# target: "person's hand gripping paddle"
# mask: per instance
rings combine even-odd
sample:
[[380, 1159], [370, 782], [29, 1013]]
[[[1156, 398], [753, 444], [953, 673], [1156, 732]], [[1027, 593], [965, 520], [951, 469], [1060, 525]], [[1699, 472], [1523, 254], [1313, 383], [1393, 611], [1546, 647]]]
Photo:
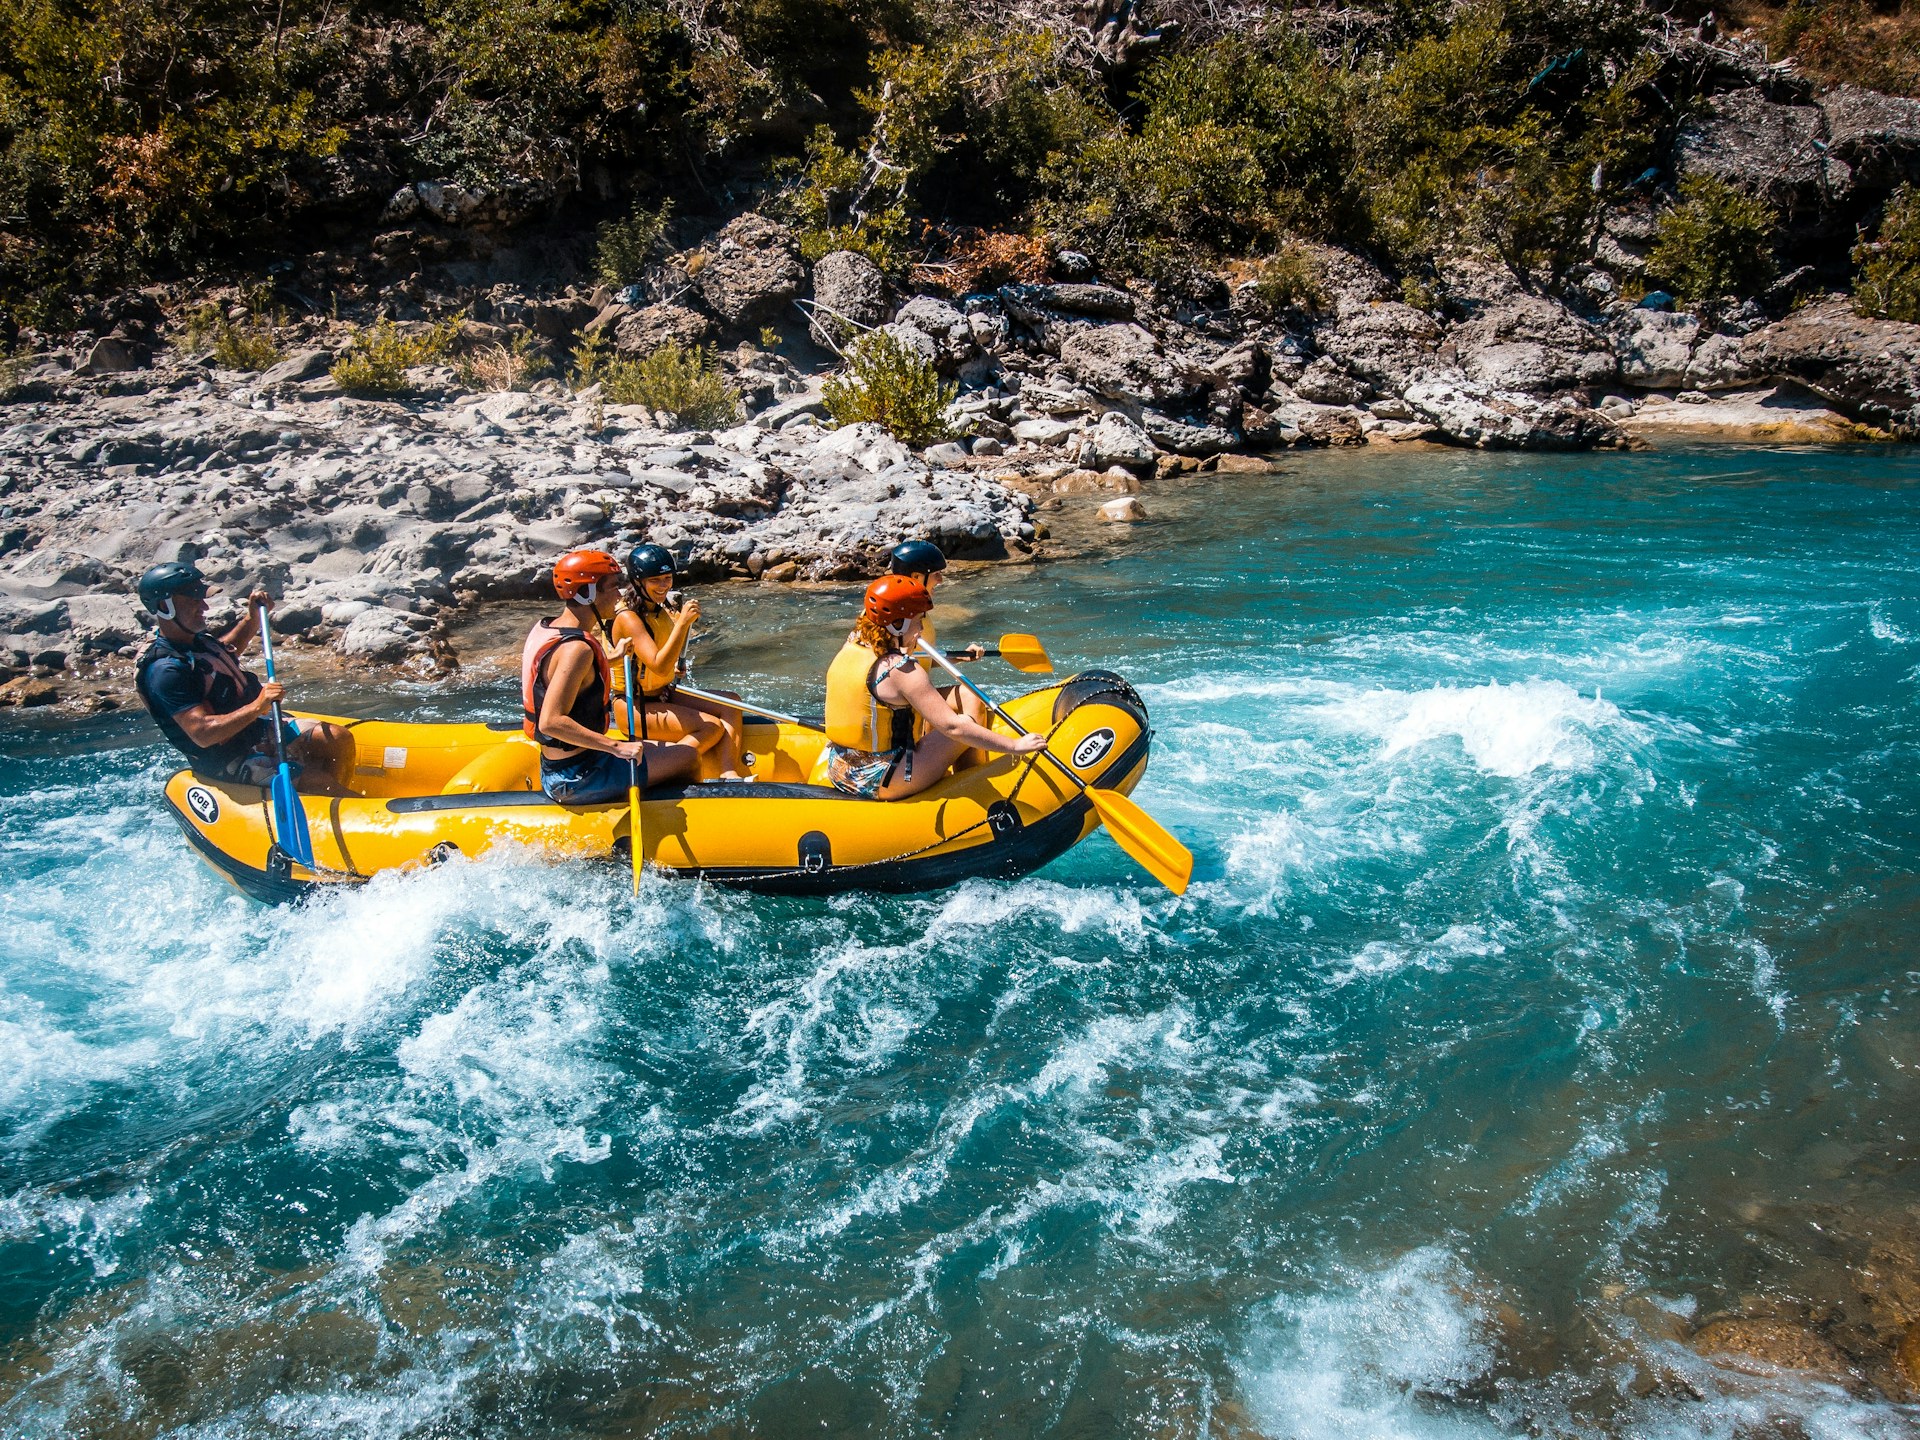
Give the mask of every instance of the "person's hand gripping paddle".
[[[270, 788], [275, 835], [280, 848], [293, 860], [311, 870], [315, 868], [315, 857], [306, 813], [295, 787], [292, 769], [285, 755], [283, 736], [284, 724], [280, 705], [276, 700], [270, 707], [273, 748], [277, 766]], [[275, 681], [275, 666], [267, 607], [263, 603], [257, 612], [267, 678], [270, 683]]]
[[[1189, 850], [1128, 797], [1118, 792], [1091, 787], [1050, 749], [1042, 752], [1085, 795], [1100, 820], [1123, 850], [1175, 895], [1183, 894], [1189, 882], [1194, 861]], [[1029, 733], [948, 660], [945, 655], [922, 639], [918, 645], [933, 661], [971, 691], [1017, 734]]]
[[[633, 881], [633, 892], [636, 896], [640, 893], [643, 861], [642, 842], [640, 760], [630, 760], [629, 808], [630, 812], [630, 853]], [[630, 741], [636, 739], [635, 726], [636, 668], [634, 656], [629, 654], [624, 657], [624, 673], [628, 736]]]

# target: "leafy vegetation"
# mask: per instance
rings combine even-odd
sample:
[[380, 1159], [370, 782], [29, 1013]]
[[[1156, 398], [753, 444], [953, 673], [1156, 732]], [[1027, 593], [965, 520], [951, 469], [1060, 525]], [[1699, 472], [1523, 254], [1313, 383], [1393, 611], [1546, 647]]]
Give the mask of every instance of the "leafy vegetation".
[[236, 323], [215, 306], [209, 305], [198, 310], [189, 322], [185, 337], [186, 348], [192, 351], [208, 350], [221, 368], [240, 371], [261, 371], [283, 359], [284, 351], [278, 342], [276, 324], [255, 316]]
[[1773, 278], [1772, 234], [1778, 219], [1770, 206], [1715, 178], [1693, 175], [1680, 184], [1680, 202], [1662, 214], [1647, 265], [1648, 276], [1688, 303], [1753, 296]]
[[672, 202], [668, 201], [656, 208], [635, 207], [624, 219], [602, 223], [598, 232], [594, 263], [595, 274], [607, 286], [619, 288], [638, 282], [661, 253], [673, 209]]
[[1289, 242], [1263, 263], [1251, 286], [1252, 298], [1271, 314], [1293, 311], [1312, 313], [1325, 307], [1328, 301], [1322, 265], [1311, 250], [1297, 242]]
[[429, 364], [445, 357], [464, 324], [463, 318], [455, 317], [422, 331], [410, 333], [401, 330], [393, 321], [383, 319], [354, 333], [348, 345], [331, 366], [330, 375], [341, 388], [351, 394], [380, 397], [404, 394], [410, 388], [405, 372], [411, 367]]
[[671, 342], [638, 361], [610, 358], [599, 348], [583, 363], [581, 351], [576, 351], [577, 374], [601, 385], [603, 398], [608, 403], [638, 405], [667, 415], [676, 428], [711, 428], [730, 425], [740, 417], [740, 399], [703, 346], [686, 349]]
[[[1059, 246], [1086, 251], [1108, 275], [1184, 283], [1227, 255], [1280, 254], [1291, 235], [1366, 249], [1420, 293], [1437, 293], [1447, 260], [1473, 251], [1549, 279], [1589, 259], [1606, 213], [1659, 184], [1676, 127], [1698, 110], [1705, 74], [1656, 36], [1673, 32], [1647, 0], [1364, 0], [1333, 29], [1320, 11], [1161, 2], [1154, 14], [1187, 21], [1185, 35], [1117, 64], [1071, 24], [1074, 7], [998, 0], [513, 0], [287, 0], [268, 8], [226, 0], [0, 0], [0, 307], [30, 324], [80, 313], [83, 293], [284, 244], [296, 217], [353, 215], [368, 226], [397, 181], [443, 179], [491, 197], [503, 214], [549, 214], [564, 197], [639, 190], [731, 206], [773, 183], [808, 257], [852, 248], [893, 274], [966, 289], [1036, 277]], [[1731, 13], [1823, 79], [1920, 89], [1913, 7], [1862, 0], [1733, 0]], [[617, 287], [656, 273], [670, 211], [665, 202], [618, 212], [599, 227], [592, 262], [599, 280]], [[1725, 237], [1741, 216], [1689, 200], [1682, 219]]]
[[829, 415], [839, 425], [874, 421], [906, 444], [920, 447], [946, 437], [950, 433], [943, 414], [956, 397], [958, 387], [941, 381], [932, 362], [882, 329], [865, 333], [848, 352], [845, 369], [825, 382], [824, 399]]
[[1920, 324], [1920, 191], [1911, 186], [1902, 186], [1887, 205], [1877, 239], [1857, 245], [1852, 256], [1859, 270], [1854, 296], [1855, 310], [1862, 315]]

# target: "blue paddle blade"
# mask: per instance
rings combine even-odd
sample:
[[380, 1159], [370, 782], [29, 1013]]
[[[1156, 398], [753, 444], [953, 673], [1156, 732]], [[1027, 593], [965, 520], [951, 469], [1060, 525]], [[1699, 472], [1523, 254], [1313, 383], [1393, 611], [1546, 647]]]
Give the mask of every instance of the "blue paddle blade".
[[271, 794], [276, 834], [281, 848], [294, 861], [310, 869], [314, 868], [315, 858], [306, 813], [295, 790], [291, 767], [283, 763], [274, 775], [271, 787]]

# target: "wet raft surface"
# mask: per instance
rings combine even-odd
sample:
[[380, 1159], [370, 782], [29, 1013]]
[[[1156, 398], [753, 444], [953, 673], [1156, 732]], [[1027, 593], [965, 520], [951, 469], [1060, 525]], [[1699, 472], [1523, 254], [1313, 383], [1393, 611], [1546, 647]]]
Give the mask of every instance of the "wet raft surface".
[[[1920, 1110], [1920, 764], [1920, 465], [1910, 452], [1716, 451], [1575, 460], [1317, 458], [1294, 473], [1149, 498], [1157, 522], [1106, 559], [959, 581], [942, 634], [1034, 629], [1067, 666], [1106, 662], [1141, 680], [1159, 732], [1140, 800], [1194, 844], [1196, 887], [1176, 904], [1098, 837], [1037, 876], [916, 898], [771, 899], [661, 881], [629, 903], [623, 876], [500, 857], [279, 911], [240, 902], [190, 858], [152, 799], [167, 758], [147, 745], [81, 754], [79, 736], [9, 730], [0, 782], [0, 1337], [0, 1430], [27, 1435], [1157, 1434], [1912, 1434], [1917, 1412], [1893, 1401], [1900, 1327], [1920, 1317], [1913, 1118]], [[830, 597], [722, 592], [709, 675], [758, 679], [767, 702], [812, 709], [819, 681], [793, 638], [838, 612]], [[1828, 1379], [1736, 1370], [1699, 1352], [1770, 1346]], [[413, 701], [448, 716], [498, 696]]]

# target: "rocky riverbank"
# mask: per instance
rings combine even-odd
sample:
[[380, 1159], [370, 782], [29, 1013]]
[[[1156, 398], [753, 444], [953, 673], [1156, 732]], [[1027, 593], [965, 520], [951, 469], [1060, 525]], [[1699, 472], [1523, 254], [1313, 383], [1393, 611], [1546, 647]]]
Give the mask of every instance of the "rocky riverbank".
[[[758, 333], [721, 354], [742, 403], [740, 424], [709, 433], [671, 429], [667, 418], [550, 380], [514, 392], [468, 390], [449, 367], [415, 370], [404, 400], [344, 395], [327, 370], [352, 328], [315, 317], [285, 330], [294, 353], [262, 373], [238, 373], [175, 343], [180, 296], [139, 293], [102, 318], [107, 333], [44, 349], [21, 371], [0, 422], [0, 699], [32, 705], [84, 690], [89, 669], [124, 665], [146, 627], [130, 592], [140, 570], [160, 559], [188, 556], [232, 591], [263, 582], [280, 597], [280, 630], [356, 664], [404, 664], [429, 674], [456, 664], [445, 622], [486, 599], [535, 597], [552, 555], [570, 546], [655, 540], [674, 549], [691, 576], [772, 582], [864, 577], [902, 535], [931, 535], [958, 556], [1028, 557], [1045, 545], [1044, 507], [1071, 493], [1110, 495], [1102, 516], [1123, 523], [1144, 513], [1136, 493], [1167, 472], [1251, 466], [1292, 447], [1417, 442], [1522, 449], [1629, 447], [1660, 433], [1720, 433], [1779, 442], [1874, 438], [1920, 426], [1920, 326], [1859, 319], [1839, 296], [1770, 317], [1758, 305], [1708, 317], [1612, 300], [1583, 312], [1489, 267], [1451, 271], [1446, 303], [1420, 309], [1365, 259], [1324, 246], [1311, 252], [1319, 289], [1312, 299], [1275, 306], [1250, 283], [1184, 302], [1088, 276], [954, 297], [896, 294], [862, 256], [839, 252], [807, 267], [790, 231], [749, 214], [676, 262], [686, 282], [666, 301], [576, 287], [531, 297], [504, 283], [438, 301], [472, 315], [465, 344], [539, 343], [560, 356], [596, 335], [617, 355], [644, 356], [668, 338], [698, 344]], [[955, 384], [948, 439], [916, 453], [871, 424], [832, 429], [821, 388], [836, 361], [827, 329], [883, 327]], [[1084, 273], [1082, 257], [1058, 254], [1056, 273]]]

